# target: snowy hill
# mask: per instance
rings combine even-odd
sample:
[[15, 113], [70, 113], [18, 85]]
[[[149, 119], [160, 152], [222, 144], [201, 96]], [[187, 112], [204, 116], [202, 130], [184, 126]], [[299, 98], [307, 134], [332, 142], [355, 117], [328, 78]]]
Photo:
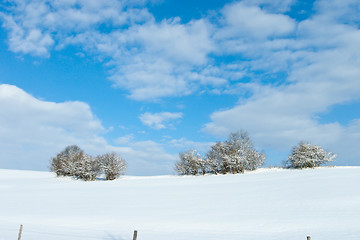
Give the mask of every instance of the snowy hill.
[[216, 240], [228, 239], [261, 240], [305, 240], [308, 234], [315, 240], [360, 239], [360, 167], [337, 167], [301, 170], [264, 169], [241, 175], [229, 175], [186, 177], [171, 176], [141, 177], [126, 176], [115, 181], [106, 181], [86, 182], [74, 180], [70, 178], [55, 178], [52, 173], [8, 170], [0, 170], [0, 239], [16, 239], [20, 224], [24, 225], [22, 240], [94, 239], [103, 240], [123, 240], [132, 239], [133, 230], [138, 229], [138, 240]]

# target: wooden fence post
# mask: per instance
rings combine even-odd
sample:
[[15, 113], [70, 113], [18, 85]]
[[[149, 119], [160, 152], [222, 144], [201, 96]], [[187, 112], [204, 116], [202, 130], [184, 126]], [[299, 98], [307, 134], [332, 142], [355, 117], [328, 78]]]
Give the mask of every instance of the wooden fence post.
[[309, 236], [307, 236], [307, 240], [311, 240], [311, 237]]
[[23, 226], [21, 223], [19, 231], [18, 240], [22, 239], [21, 238]]
[[134, 230], [133, 239], [133, 240], [137, 240], [137, 230]]

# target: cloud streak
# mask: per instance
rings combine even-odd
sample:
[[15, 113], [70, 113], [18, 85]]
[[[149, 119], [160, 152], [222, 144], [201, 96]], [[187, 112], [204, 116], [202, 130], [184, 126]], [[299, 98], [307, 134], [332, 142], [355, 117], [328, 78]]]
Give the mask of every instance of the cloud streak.
[[143, 114], [139, 116], [139, 118], [143, 124], [149, 127], [153, 128], [157, 130], [163, 129], [173, 126], [170, 124], [169, 126], [169, 122], [177, 120], [182, 118], [183, 114], [179, 112], [175, 113], [168, 112], [152, 113], [147, 112]]

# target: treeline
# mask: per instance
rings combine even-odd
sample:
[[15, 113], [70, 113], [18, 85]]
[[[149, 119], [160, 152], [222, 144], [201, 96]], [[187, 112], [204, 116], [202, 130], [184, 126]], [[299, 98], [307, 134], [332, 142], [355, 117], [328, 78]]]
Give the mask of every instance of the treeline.
[[85, 153], [82, 149], [75, 145], [72, 145], [67, 147], [53, 158], [51, 160], [50, 166], [50, 170], [56, 173], [57, 176], [69, 176], [87, 181], [94, 181], [100, 174], [104, 174], [106, 180], [113, 180], [117, 178], [126, 171], [126, 163], [124, 159], [118, 154], [114, 152], [101, 155], [94, 157]]
[[[231, 133], [226, 141], [215, 143], [203, 157], [197, 150], [192, 149], [179, 153], [179, 159], [175, 164], [174, 169], [177, 174], [182, 175], [226, 174], [233, 174], [242, 173], [255, 170], [264, 164], [266, 160], [265, 151], [257, 151], [247, 132], [243, 131]], [[99, 175], [104, 174], [106, 180], [114, 180], [124, 173], [127, 165], [124, 159], [118, 154], [114, 152], [101, 155], [94, 157], [85, 153], [82, 149], [75, 145], [70, 145], [51, 159], [50, 170], [56, 173], [57, 176], [69, 176], [87, 181], [91, 181], [96, 180]], [[286, 161], [283, 163], [283, 167], [300, 169], [305, 168], [314, 168], [334, 160], [336, 156], [330, 152], [326, 152], [322, 147], [301, 141], [298, 146], [294, 146]]]
[[[246, 171], [252, 171], [263, 165], [265, 163], [266, 157], [264, 151], [259, 152], [255, 149], [252, 141], [246, 131], [238, 131], [230, 134], [228, 139], [223, 142], [218, 142], [210, 148], [210, 150], [203, 156], [200, 155], [197, 150], [193, 149], [179, 153], [179, 161], [176, 162], [174, 168], [176, 173], [180, 175], [229, 174], [243, 173]], [[322, 147], [308, 143], [300, 142], [298, 146], [294, 146], [291, 153], [288, 157], [288, 160], [283, 163], [283, 167], [288, 168], [313, 168], [334, 160], [335, 155], [330, 152], [326, 152]]]

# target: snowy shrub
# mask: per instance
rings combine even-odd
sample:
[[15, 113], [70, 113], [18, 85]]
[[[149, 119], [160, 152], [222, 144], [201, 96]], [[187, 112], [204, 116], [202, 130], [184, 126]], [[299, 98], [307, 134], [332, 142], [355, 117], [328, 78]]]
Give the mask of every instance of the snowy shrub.
[[244, 173], [245, 169], [251, 171], [256, 169], [264, 163], [266, 154], [256, 151], [248, 134], [243, 131], [234, 133], [231, 133], [228, 140], [224, 142], [218, 142], [211, 147], [210, 151], [206, 154], [206, 158], [201, 157], [199, 153], [195, 150], [189, 150], [179, 154], [180, 160], [175, 165], [175, 171], [181, 175], [193, 175], [209, 173], [217, 174], [236, 173]]
[[81, 179], [87, 181], [92, 181], [96, 180], [96, 177], [102, 172], [101, 163], [98, 159], [86, 154], [83, 154], [81, 159], [75, 163], [75, 168], [73, 176], [79, 179]]
[[75, 145], [72, 145], [67, 147], [54, 158], [51, 161], [50, 170], [56, 173], [57, 176], [74, 176], [75, 174], [76, 169], [76, 165], [80, 162], [83, 157], [84, 153], [79, 147]]
[[291, 153], [288, 157], [288, 159], [285, 163], [287, 167], [292, 168], [312, 168], [317, 167], [331, 161], [333, 161], [336, 156], [330, 152], [327, 152], [320, 146], [309, 144], [311, 143], [300, 142], [298, 146], [294, 146]]
[[256, 151], [250, 138], [247, 132], [242, 131], [234, 133], [231, 133], [228, 140], [224, 142], [219, 142], [212, 146], [210, 150], [207, 154], [207, 163], [212, 173], [218, 174], [219, 173], [225, 174], [228, 173], [244, 173], [245, 170], [255, 170], [265, 162], [265, 154]]
[[227, 161], [226, 161], [224, 156], [228, 155], [227, 154], [226, 148], [225, 144], [221, 142], [217, 142], [216, 144], [212, 146], [210, 151], [207, 154], [207, 165], [208, 163], [210, 173], [218, 174], [219, 173], [225, 174], [230, 171], [229, 170], [230, 168]]
[[64, 176], [64, 172], [62, 168], [63, 163], [62, 165], [61, 155], [59, 154], [57, 154], [57, 156], [53, 158], [52, 159], [50, 165], [50, 171], [53, 171], [58, 177], [60, 176]]
[[104, 172], [107, 180], [114, 180], [121, 174], [125, 171], [126, 167], [126, 163], [119, 155], [115, 153], [111, 153], [105, 154], [95, 158], [91, 156], [86, 154], [76, 145], [72, 145], [67, 147], [53, 158], [52, 158], [50, 166], [50, 170], [56, 173], [57, 176], [70, 176], [87, 181], [91, 181], [96, 180], [97, 176], [103, 172]]
[[191, 149], [185, 152], [181, 152], [179, 155], [179, 160], [175, 165], [175, 171], [180, 175], [190, 175], [205, 174], [206, 172], [206, 163], [205, 161], [196, 150]]
[[103, 155], [97, 157], [98, 160], [101, 164], [103, 170], [105, 174], [106, 180], [113, 180], [117, 178], [126, 171], [126, 163], [119, 154], [113, 152], [111, 153], [107, 153]]

